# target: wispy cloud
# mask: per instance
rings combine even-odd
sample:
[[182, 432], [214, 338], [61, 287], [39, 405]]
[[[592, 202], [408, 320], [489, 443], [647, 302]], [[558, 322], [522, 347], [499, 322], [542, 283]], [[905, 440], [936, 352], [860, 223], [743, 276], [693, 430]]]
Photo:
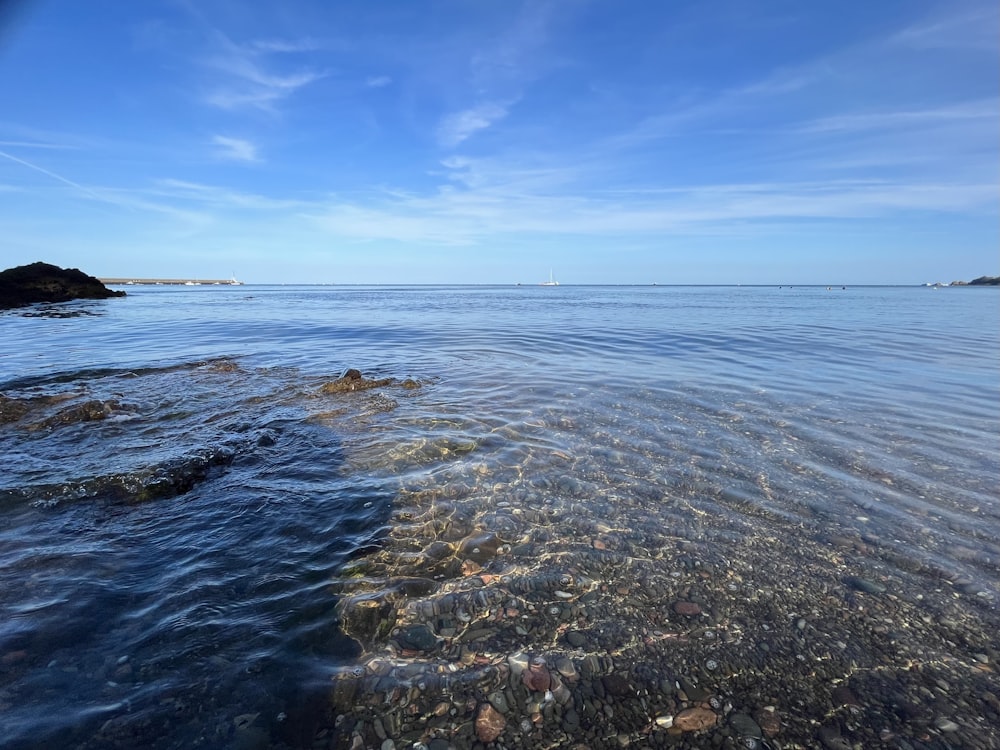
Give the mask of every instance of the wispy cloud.
[[223, 109], [253, 108], [273, 112], [276, 103], [291, 96], [298, 90], [327, 76], [324, 72], [307, 69], [286, 73], [271, 72], [261, 60], [232, 45], [226, 51], [209, 59], [206, 64], [223, 74], [222, 79], [214, 84], [205, 100], [210, 104]]
[[216, 152], [216, 156], [221, 159], [245, 162], [255, 162], [259, 161], [258, 150], [255, 144], [245, 139], [235, 138], [219, 135], [215, 135], [212, 139], [212, 143], [217, 147]]
[[57, 150], [67, 150], [75, 147], [62, 144], [34, 141], [9, 141], [5, 140], [0, 142], [0, 146], [14, 148], [27, 148]]
[[997, 34], [997, 28], [1000, 23], [1000, 13], [995, 3], [988, 3], [970, 10], [956, 12], [950, 5], [945, 14], [929, 18], [906, 27], [890, 37], [889, 43], [920, 50], [937, 49], [991, 49], [995, 50], [1000, 44]]
[[392, 82], [392, 78], [385, 75], [379, 76], [371, 76], [366, 79], [365, 85], [372, 88], [381, 88], [390, 85]]
[[895, 129], [976, 120], [994, 123], [1000, 118], [1000, 100], [979, 100], [961, 104], [914, 110], [915, 109], [859, 113], [829, 116], [808, 122], [798, 128], [802, 132], [823, 132]]
[[447, 115], [439, 126], [437, 135], [440, 143], [445, 146], [450, 147], [456, 146], [477, 132], [488, 128], [508, 115], [508, 106], [494, 102], [486, 102], [469, 109]]
[[911, 183], [848, 180], [837, 182], [726, 184], [668, 190], [609, 191], [603, 194], [549, 195], [542, 192], [517, 193], [500, 186], [476, 191], [443, 189], [433, 196], [393, 195], [366, 202], [336, 202], [320, 210], [311, 209], [303, 212], [323, 231], [337, 237], [363, 241], [378, 240], [472, 246], [495, 237], [523, 234], [557, 237], [573, 235], [640, 237], [652, 234], [684, 236], [739, 231], [747, 235], [776, 221], [817, 221], [870, 218], [916, 211], [959, 212], [987, 207], [995, 198], [995, 186], [988, 183]]
[[555, 7], [546, 1], [526, 5], [512, 20], [508, 28], [502, 29], [476, 48], [467, 62], [467, 79], [462, 83], [472, 89], [465, 99], [476, 103], [446, 113], [440, 118], [436, 131], [438, 144], [452, 149], [477, 133], [492, 127], [508, 116], [514, 104], [522, 98], [525, 87], [552, 63], [543, 50], [548, 37], [548, 28]]
[[281, 212], [305, 210], [316, 205], [294, 199], [278, 198], [236, 190], [231, 188], [170, 178], [154, 180], [153, 185], [141, 192], [160, 201], [167, 201], [174, 204], [193, 205], [200, 205], [207, 208], [218, 208], [237, 211], [250, 210], [261, 212]]
[[201, 65], [213, 74], [207, 85], [208, 91], [204, 100], [211, 105], [224, 109], [250, 108], [273, 112], [278, 102], [288, 98], [304, 87], [326, 77], [329, 73], [298, 61], [299, 55], [319, 50], [321, 45], [310, 37], [287, 39], [256, 39], [243, 42], [234, 41], [231, 37], [202, 19], [207, 29], [209, 51], [200, 57]]
[[319, 41], [307, 37], [300, 39], [272, 39], [256, 40], [249, 43], [249, 48], [263, 52], [290, 53], [297, 53], [317, 51], [324, 47]]

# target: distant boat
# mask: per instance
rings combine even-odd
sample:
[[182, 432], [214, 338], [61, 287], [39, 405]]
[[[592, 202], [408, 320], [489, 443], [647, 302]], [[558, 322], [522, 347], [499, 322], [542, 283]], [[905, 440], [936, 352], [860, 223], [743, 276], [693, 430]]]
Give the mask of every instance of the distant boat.
[[231, 278], [227, 283], [230, 285], [238, 286], [244, 284], [244, 282], [237, 280], [234, 273]]
[[541, 282], [540, 286], [558, 286], [559, 282], [554, 280], [553, 277], [552, 271], [550, 268], [550, 280], [543, 282]]

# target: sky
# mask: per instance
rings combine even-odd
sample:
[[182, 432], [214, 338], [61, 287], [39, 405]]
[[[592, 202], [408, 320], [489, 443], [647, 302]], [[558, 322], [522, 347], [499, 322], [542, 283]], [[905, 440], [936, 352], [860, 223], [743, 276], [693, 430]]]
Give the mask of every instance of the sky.
[[860, 284], [946, 282], [1000, 274], [1000, 5], [994, 0], [526, 0], [142, 0], [0, 0], [0, 268], [42, 260], [100, 276], [238, 278], [249, 283], [537, 283], [553, 277], [564, 284]]

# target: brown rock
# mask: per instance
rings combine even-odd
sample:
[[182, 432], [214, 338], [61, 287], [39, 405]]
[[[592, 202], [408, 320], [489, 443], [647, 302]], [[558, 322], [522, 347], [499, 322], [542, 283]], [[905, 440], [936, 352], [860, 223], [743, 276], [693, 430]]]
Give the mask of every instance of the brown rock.
[[781, 726], [781, 721], [776, 709], [772, 706], [768, 706], [759, 710], [754, 717], [757, 723], [760, 727], [764, 735], [769, 738], [773, 738], [780, 732]]
[[480, 704], [475, 722], [475, 731], [478, 739], [484, 743], [490, 743], [497, 739], [505, 727], [506, 723], [506, 718], [495, 709], [487, 701]]
[[691, 617], [699, 615], [702, 611], [700, 606], [694, 602], [682, 600], [679, 600], [673, 603], [673, 608], [676, 613], [685, 616]]
[[479, 573], [483, 570], [483, 566], [473, 560], [466, 560], [462, 562], [461, 569], [462, 576], [471, 576]]
[[543, 692], [550, 689], [551, 685], [551, 676], [543, 659], [537, 658], [531, 661], [529, 668], [522, 673], [522, 680], [524, 685], [530, 690], [538, 692]]
[[682, 731], [687, 732], [699, 731], [714, 726], [717, 722], [717, 717], [715, 713], [709, 709], [698, 707], [683, 710], [675, 716], [673, 726], [678, 728]]
[[832, 698], [834, 706], [861, 706], [860, 702], [850, 689], [850, 688], [843, 684], [838, 686], [833, 690]]
[[342, 377], [324, 384], [320, 389], [322, 393], [329, 394], [358, 391], [387, 386], [394, 383], [393, 378], [371, 379], [364, 378], [359, 370], [351, 368], [345, 371]]

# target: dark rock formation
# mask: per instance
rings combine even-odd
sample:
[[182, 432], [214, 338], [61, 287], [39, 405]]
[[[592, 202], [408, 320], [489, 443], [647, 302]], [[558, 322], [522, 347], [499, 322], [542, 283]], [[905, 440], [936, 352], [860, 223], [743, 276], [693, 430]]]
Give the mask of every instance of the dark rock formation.
[[987, 285], [1000, 286], [1000, 277], [991, 277], [983, 276], [973, 280], [967, 283], [970, 285]]
[[100, 299], [125, 296], [125, 292], [110, 290], [96, 278], [83, 273], [77, 269], [64, 269], [41, 261], [27, 265], [13, 268], [0, 272], [0, 310], [24, 306], [39, 302], [57, 303], [78, 299]]

